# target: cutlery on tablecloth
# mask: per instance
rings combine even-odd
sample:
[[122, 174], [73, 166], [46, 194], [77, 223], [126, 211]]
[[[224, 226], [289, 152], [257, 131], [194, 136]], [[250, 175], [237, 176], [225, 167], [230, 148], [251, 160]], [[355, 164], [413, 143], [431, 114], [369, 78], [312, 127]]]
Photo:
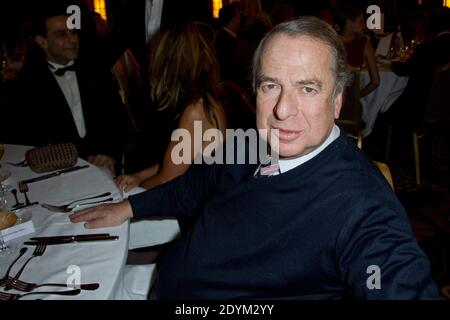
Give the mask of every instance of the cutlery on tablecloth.
[[[75, 200], [63, 205], [54, 205], [45, 203], [41, 204], [41, 206], [51, 211], [62, 212], [66, 212], [67, 209], [74, 204], [78, 202], [93, 199], [105, 197], [111, 195], [111, 192], [107, 192], [105, 193], [93, 196], [86, 197]], [[105, 201], [107, 200], [102, 200]]]
[[75, 241], [80, 239], [93, 238], [102, 238], [112, 236], [108, 233], [94, 233], [96, 234], [91, 234], [71, 235], [51, 236], [37, 237], [33, 237], [28, 240], [45, 241], [68, 240], [73, 240]]
[[19, 181], [19, 185], [22, 184], [27, 184], [36, 182], [40, 181], [54, 177], [62, 175], [66, 173], [67, 173], [83, 169], [89, 167], [89, 165], [84, 165], [82, 166], [76, 166], [71, 168], [55, 171], [55, 172], [44, 175], [29, 179], [25, 180]]
[[82, 237], [78, 236], [76, 236], [69, 238], [63, 238], [57, 239], [49, 237], [46, 239], [40, 239], [27, 241], [23, 244], [28, 245], [41, 245], [39, 244], [54, 245], [74, 243], [90, 242], [105, 241], [117, 241], [119, 238], [119, 236], [105, 236], [107, 235], [101, 236], [94, 236], [90, 237], [86, 235]]
[[91, 291], [95, 290], [99, 288], [99, 283], [77, 284], [70, 285], [66, 283], [45, 283], [41, 284], [25, 282], [21, 280], [16, 279], [12, 279], [10, 276], [8, 280], [6, 281], [10, 281], [10, 285], [13, 289], [26, 292], [29, 292], [37, 288], [46, 286], [61, 287], [65, 287], [74, 289], [78, 289]]
[[110, 202], [114, 200], [111, 196], [110, 198], [105, 199], [96, 201], [88, 202], [77, 204], [72, 207], [65, 207], [61, 208], [57, 206], [53, 206], [46, 204], [42, 204], [42, 208], [43, 207], [50, 211], [55, 212], [62, 212], [62, 213], [66, 212], [70, 212], [74, 209], [79, 207], [94, 204], [98, 204]]
[[77, 295], [82, 291], [79, 289], [74, 289], [76, 290], [60, 291], [49, 291], [43, 292], [45, 291], [39, 292], [32, 292], [24, 294], [17, 294], [2, 292], [0, 292], [0, 300], [17, 300], [25, 296], [30, 295], [44, 294], [51, 295], [61, 295], [70, 296]]
[[13, 208], [17, 208], [20, 207], [24, 205], [24, 203], [22, 203], [18, 200], [17, 193], [17, 189], [12, 189], [11, 192], [13, 195], [15, 200], [15, 204], [11, 207]]

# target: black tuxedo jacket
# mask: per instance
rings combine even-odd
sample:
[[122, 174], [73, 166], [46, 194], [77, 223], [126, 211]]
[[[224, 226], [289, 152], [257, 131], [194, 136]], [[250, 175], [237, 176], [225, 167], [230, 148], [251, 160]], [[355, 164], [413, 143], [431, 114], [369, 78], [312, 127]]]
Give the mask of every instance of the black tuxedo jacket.
[[[112, 7], [115, 17], [111, 31], [114, 50], [114, 55], [118, 58], [123, 51], [127, 48], [131, 49], [145, 72], [146, 74], [147, 60], [147, 49], [145, 29], [145, 0], [117, 0], [112, 2]], [[161, 21], [161, 30], [166, 29], [172, 24], [184, 21], [199, 21], [208, 23], [212, 21], [212, 12], [208, 0], [198, 0], [194, 1], [178, 0], [164, 0]]]
[[49, 68], [46, 60], [38, 58], [27, 64], [24, 68], [19, 83], [21, 94], [15, 106], [16, 116], [22, 129], [19, 134], [15, 136], [16, 143], [31, 145], [43, 145], [51, 143], [72, 142], [76, 145], [80, 156], [85, 157], [98, 154], [104, 154], [119, 160], [124, 149], [126, 118], [125, 108], [121, 103], [120, 98], [109, 74], [96, 71], [76, 61], [76, 71], [86, 129], [86, 134], [85, 138], [80, 138], [68, 104], [63, 93]]

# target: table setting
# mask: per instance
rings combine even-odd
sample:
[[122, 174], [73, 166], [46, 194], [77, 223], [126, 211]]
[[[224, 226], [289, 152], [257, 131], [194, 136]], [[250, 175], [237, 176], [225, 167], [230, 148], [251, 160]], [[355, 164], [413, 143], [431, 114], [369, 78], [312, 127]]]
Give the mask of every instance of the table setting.
[[83, 225], [71, 223], [68, 216], [75, 211], [100, 204], [121, 201], [124, 197], [109, 173], [78, 158], [76, 164], [72, 167], [44, 173], [32, 171], [24, 159], [25, 152], [33, 147], [13, 145], [4, 145], [4, 154], [0, 161], [3, 178], [1, 182], [3, 208], [0, 212], [8, 212], [9, 229], [1, 227], [2, 243], [7, 249], [0, 251], [0, 300], [34, 299], [120, 299], [123, 283], [123, 271], [128, 251], [129, 224], [125, 223], [119, 226], [92, 230], [85, 229]]

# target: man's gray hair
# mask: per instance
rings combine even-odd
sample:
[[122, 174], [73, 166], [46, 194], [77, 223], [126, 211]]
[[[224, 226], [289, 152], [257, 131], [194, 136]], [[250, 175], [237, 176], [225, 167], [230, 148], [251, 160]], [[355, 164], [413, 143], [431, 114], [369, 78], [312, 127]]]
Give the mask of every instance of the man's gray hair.
[[253, 59], [252, 78], [253, 91], [256, 92], [260, 76], [261, 62], [261, 57], [267, 45], [271, 39], [280, 34], [284, 34], [290, 37], [297, 37], [306, 36], [322, 42], [330, 47], [332, 55], [332, 69], [335, 79], [335, 87], [332, 94], [332, 100], [334, 101], [337, 94], [343, 92], [350, 78], [350, 74], [347, 66], [346, 53], [344, 46], [335, 30], [325, 22], [316, 17], [308, 16], [304, 16], [297, 19], [285, 22], [278, 25], [265, 35], [255, 52]]

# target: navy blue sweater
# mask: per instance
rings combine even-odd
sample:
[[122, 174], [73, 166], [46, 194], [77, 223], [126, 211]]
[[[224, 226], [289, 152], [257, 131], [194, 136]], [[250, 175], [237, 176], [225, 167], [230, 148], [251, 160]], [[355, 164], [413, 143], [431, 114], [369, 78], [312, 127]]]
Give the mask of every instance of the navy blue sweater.
[[[168, 253], [161, 263], [157, 285], [157, 297], [163, 299], [338, 299], [346, 297], [361, 299], [405, 299], [434, 298], [438, 296], [437, 288], [430, 278], [428, 260], [415, 241], [405, 211], [379, 171], [343, 134], [316, 157], [289, 171], [278, 176], [256, 179], [252, 177], [257, 165], [212, 165], [204, 171], [185, 175], [167, 184], [129, 198], [136, 219], [156, 215], [188, 216], [204, 204], [202, 212], [192, 227]], [[379, 286], [375, 280], [378, 274]]]

